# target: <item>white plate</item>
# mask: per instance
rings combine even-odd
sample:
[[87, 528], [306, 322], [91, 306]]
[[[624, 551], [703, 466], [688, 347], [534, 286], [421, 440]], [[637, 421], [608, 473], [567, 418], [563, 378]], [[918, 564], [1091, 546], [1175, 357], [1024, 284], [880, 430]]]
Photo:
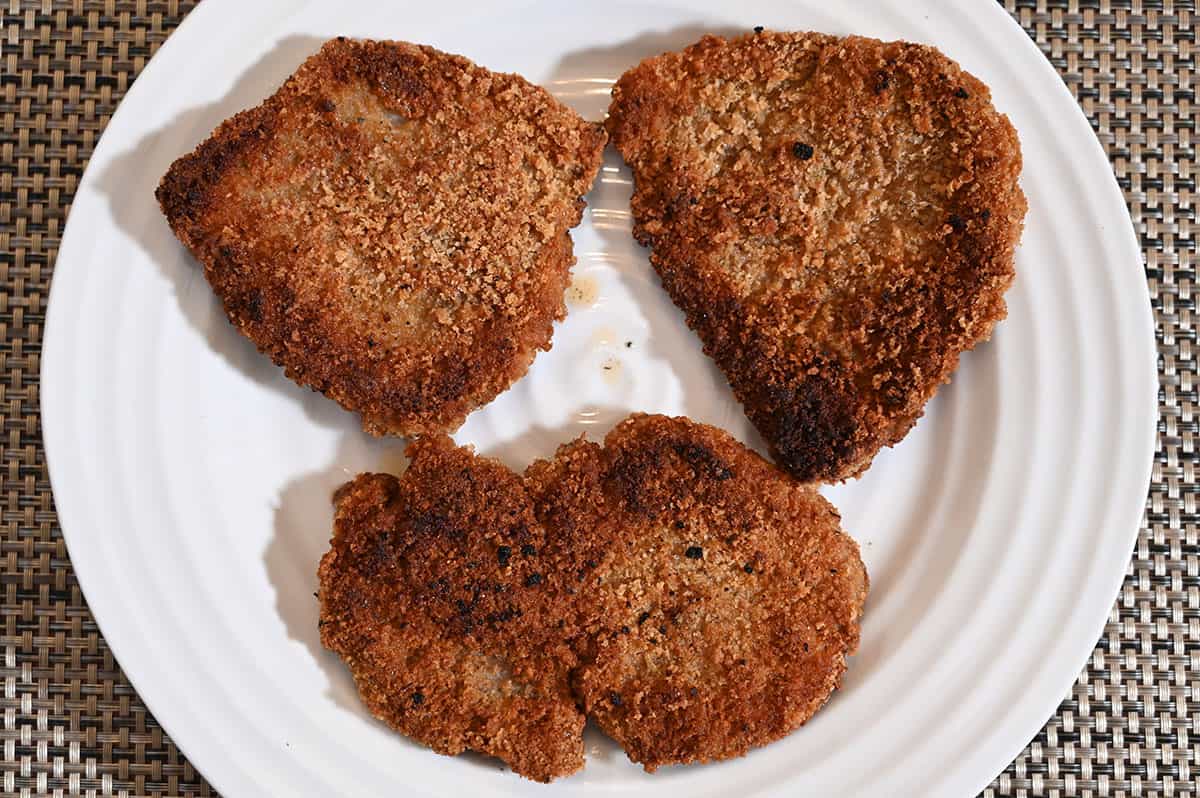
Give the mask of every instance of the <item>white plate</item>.
[[[109, 125], [79, 186], [55, 271], [42, 369], [44, 435], [59, 515], [86, 598], [121, 664], [159, 721], [208, 779], [226, 796], [434, 793], [560, 795], [620, 791], [627, 794], [969, 795], [993, 779], [1050, 716], [1093, 648], [1127, 565], [1147, 490], [1156, 416], [1152, 322], [1138, 247], [1108, 162], [1069, 92], [1026, 35], [995, 3], [892, 0], [875, 4], [813, 2], [510, 3], [489, 5], [207, 1], [200, 6], [145, 69]], [[315, 567], [329, 540], [331, 490], [359, 470], [396, 467], [402, 442], [367, 439], [350, 414], [287, 380], [228, 325], [195, 263], [174, 240], [154, 204], [152, 190], [172, 160], [200, 142], [220, 120], [265, 98], [325, 38], [339, 34], [422, 41], [541, 83], [591, 119], [604, 114], [611, 80], [643, 57], [687, 44], [706, 31], [739, 32], [758, 24], [934, 43], [990, 85], [1022, 137], [1029, 212], [1007, 321], [962, 366], [903, 444], [881, 455], [864, 479], [828, 491], [861, 546], [873, 582], [861, 644], [842, 689], [812, 723], [785, 740], [732, 762], [644, 774], [603, 738], [590, 734], [587, 769], [549, 788], [525, 782], [483, 757], [441, 758], [386, 730], [363, 712], [345, 669], [318, 644]], [[730, 392], [666, 297], [629, 231], [630, 174], [611, 149], [575, 241], [579, 273], [598, 283], [598, 302], [573, 309], [524, 380], [471, 418], [456, 437], [520, 467], [582, 431], [599, 435], [629, 410], [684, 413], [757, 443]]]

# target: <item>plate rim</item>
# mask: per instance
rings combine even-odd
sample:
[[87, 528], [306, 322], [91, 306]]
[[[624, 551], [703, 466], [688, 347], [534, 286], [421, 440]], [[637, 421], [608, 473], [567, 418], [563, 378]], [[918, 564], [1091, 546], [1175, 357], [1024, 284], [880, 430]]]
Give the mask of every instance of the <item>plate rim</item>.
[[[1112, 607], [1128, 574], [1128, 562], [1139, 538], [1153, 471], [1157, 441], [1159, 379], [1157, 341], [1152, 301], [1144, 270], [1144, 255], [1122, 191], [1113, 172], [1110, 159], [1083, 110], [1058, 71], [1021, 26], [1004, 8], [991, 0], [970, 3], [972, 11], [982, 12], [987, 5], [995, 20], [1025, 41], [1023, 57], [1042, 73], [1042, 81], [1055, 83], [1056, 104], [1073, 107], [1070, 135], [1078, 147], [1085, 150], [1089, 166], [1096, 169], [1095, 180], [1104, 180], [1108, 189], [1099, 201], [1114, 213], [1118, 204], [1126, 223], [1123, 227], [1124, 252], [1114, 255], [1112, 260], [1129, 261], [1131, 270], [1136, 263], [1140, 287], [1137, 298], [1137, 321], [1144, 330], [1141, 345], [1145, 355], [1122, 365], [1126, 369], [1139, 368], [1147, 389], [1137, 426], [1143, 426], [1141, 499], [1136, 509], [1129, 507], [1128, 544], [1125, 548], [1126, 567], [1106, 580], [1105, 592], [1112, 597], [1106, 605], [1089, 609], [1096, 619], [1089, 627], [1092, 641], [1100, 642]], [[59, 444], [51, 445], [51, 440], [58, 441], [58, 414], [68, 412], [54, 371], [63, 336], [56, 333], [64, 328], [63, 323], [51, 323], [62, 313], [54, 311], [62, 254], [74, 252], [82, 224], [68, 213], [48, 291], [39, 370], [39, 410], [43, 439], [43, 449], [55, 510], [74, 573], [97, 627], [141, 700], [185, 756], [189, 754], [177, 734], [176, 716], [160, 716], [161, 705], [139, 688], [139, 668], [129, 669], [122, 662], [121, 651], [131, 651], [123, 632], [110, 636], [113, 627], [95, 607], [109, 601], [102, 579], [84, 559], [77, 562], [71, 554], [82, 547], [85, 523], [67, 519], [80, 517], [70, 499], [62, 503], [57, 487], [68, 483], [57, 451], [62, 451], [66, 460], [70, 450]], [[132, 113], [130, 99], [140, 98], [177, 55], [194, 46], [206, 29], [212, 32], [223, 13], [236, 5], [235, 0], [210, 0], [193, 9], [155, 52], [120, 102], [96, 144], [76, 188], [76, 196], [98, 178], [96, 164], [104, 161], [114, 141], [108, 134], [114, 123]], [[1039, 714], [1042, 720], [1007, 756], [997, 769], [977, 786], [976, 792], [985, 788], [1020, 752], [1054, 714], [1087, 664], [1096, 643], [1091, 644], [1055, 698]], [[217, 789], [227, 795], [232, 785], [226, 781], [228, 770], [199, 771]], [[303, 0], [271, 0], [271, 8], [307, 5]], [[106, 597], [93, 604], [92, 597]], [[1121, 383], [1134, 376], [1127, 373]], [[1121, 507], [1112, 512], [1120, 516]]]

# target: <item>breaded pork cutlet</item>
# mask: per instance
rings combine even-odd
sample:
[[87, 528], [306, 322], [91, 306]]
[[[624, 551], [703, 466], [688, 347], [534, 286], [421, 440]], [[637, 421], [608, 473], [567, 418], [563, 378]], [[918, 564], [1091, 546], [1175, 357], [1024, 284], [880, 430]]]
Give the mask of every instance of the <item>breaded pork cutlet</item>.
[[563, 447], [554, 460], [535, 463], [525, 477], [551, 542], [555, 578], [563, 580], [562, 596], [575, 584], [571, 618], [580, 662], [572, 681], [585, 712], [650, 772], [662, 765], [731, 758], [785, 736], [811, 718], [840, 683], [847, 655], [855, 652], [868, 581], [856, 544], [840, 529], [838, 512], [810, 486], [799, 483], [720, 430], [679, 418], [634, 415], [613, 430], [602, 447], [581, 440]]
[[520, 775], [543, 782], [583, 767], [583, 716], [569, 690], [567, 672], [572, 660], [538, 553], [547, 545], [520, 477], [502, 465], [456, 447], [444, 436], [422, 438], [410, 447], [411, 464], [401, 478], [378, 474], [361, 475], [338, 492], [333, 544], [319, 566], [321, 641], [348, 664], [365, 705], [377, 718], [440, 753], [454, 755], [469, 749], [499, 757]]
[[584, 200], [599, 166], [605, 133], [517, 75], [493, 73], [457, 56], [407, 43], [336, 39], [326, 43], [266, 102], [223, 123], [206, 142], [171, 166], [156, 194], [173, 231], [200, 261], [232, 324], [295, 379], [361, 414], [364, 428], [370, 433], [406, 435], [449, 431], [524, 374], [538, 349], [550, 349], [552, 322], [565, 316], [564, 295], [573, 258], [568, 229], [580, 221]]
[[837, 481], [863, 472], [881, 447], [897, 443], [918, 419], [928, 401], [956, 367], [961, 353], [989, 337], [995, 323], [1007, 314], [1003, 294], [1014, 279], [1013, 255], [1027, 205], [1017, 181], [1022, 166], [1018, 139], [1008, 119], [994, 109], [987, 87], [933, 47], [812, 33], [762, 32], [728, 40], [709, 35], [685, 50], [649, 59], [623, 75], [614, 88], [607, 130], [635, 174], [634, 235], [652, 249], [651, 262], [781, 465], [801, 480]]

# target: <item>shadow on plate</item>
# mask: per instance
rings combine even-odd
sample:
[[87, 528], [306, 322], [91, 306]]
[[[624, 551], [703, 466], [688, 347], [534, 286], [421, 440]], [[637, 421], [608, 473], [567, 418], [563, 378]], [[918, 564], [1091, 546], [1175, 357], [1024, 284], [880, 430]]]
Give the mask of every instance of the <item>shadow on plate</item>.
[[[921, 477], [920, 496], [907, 519], [896, 519], [897, 525], [891, 533], [904, 542], [899, 555], [872, 574], [871, 593], [881, 599], [896, 589], [903, 576], [919, 568], [922, 574], [919, 595], [904, 597], [904, 623], [893, 624], [865, 643], [859, 657], [865, 662], [853, 679], [865, 678], [880, 666], [877, 653], [883, 649], [897, 651], [941, 595], [977, 521], [997, 445], [1000, 392], [998, 358], [986, 344], [967, 356], [975, 361], [969, 403], [961, 393], [967, 387], [958, 383], [942, 387], [936, 401], [937, 421], [926, 433], [936, 436], [932, 448], [934, 457], [927, 470]], [[931, 536], [936, 537], [936, 546], [926, 548], [922, 543]], [[931, 529], [929, 519], [940, 519], [942, 528]], [[915, 561], [916, 552], [929, 550], [921, 561]], [[988, 585], [979, 584], [976, 593], [983, 596]]]
[[727, 26], [707, 26], [697, 24], [683, 26], [664, 31], [651, 31], [615, 45], [578, 50], [565, 54], [550, 72], [545, 87], [560, 100], [571, 107], [587, 119], [597, 121], [606, 117], [610, 99], [608, 89], [623, 73], [639, 64], [642, 60], [670, 51], [679, 50], [697, 41], [707, 34], [730, 37], [748, 33], [749, 29], [732, 28]]

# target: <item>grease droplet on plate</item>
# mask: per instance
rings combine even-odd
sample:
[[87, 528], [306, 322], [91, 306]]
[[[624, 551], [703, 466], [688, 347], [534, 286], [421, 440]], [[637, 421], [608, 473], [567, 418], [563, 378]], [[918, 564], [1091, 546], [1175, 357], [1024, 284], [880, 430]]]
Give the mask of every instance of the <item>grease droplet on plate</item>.
[[602, 326], [594, 329], [591, 340], [593, 344], [598, 347], [605, 347], [613, 345], [617, 338], [615, 331], [611, 328], [606, 326]]
[[378, 458], [376, 466], [373, 470], [398, 476], [403, 474], [407, 467], [409, 461], [403, 446], [388, 447]]
[[616, 385], [620, 382], [622, 369], [622, 362], [614, 358], [607, 358], [602, 363], [602, 371], [605, 382], [610, 386]]
[[566, 300], [568, 304], [578, 307], [589, 307], [597, 301], [599, 292], [599, 285], [595, 278], [587, 275], [580, 275], [574, 277], [566, 292]]

